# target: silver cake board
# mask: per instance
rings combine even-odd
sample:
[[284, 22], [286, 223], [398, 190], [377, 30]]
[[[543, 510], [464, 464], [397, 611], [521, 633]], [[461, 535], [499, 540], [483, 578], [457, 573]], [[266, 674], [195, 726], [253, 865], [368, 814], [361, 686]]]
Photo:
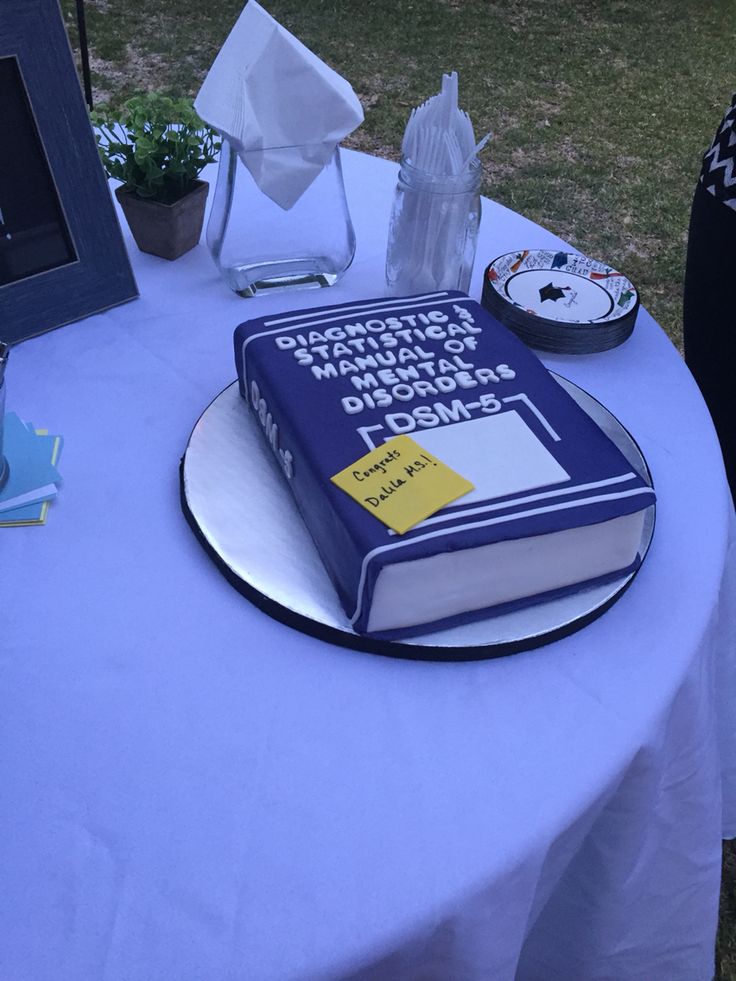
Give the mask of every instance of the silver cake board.
[[[578, 631], [607, 611], [632, 583], [636, 573], [621, 576], [527, 606], [402, 641], [389, 641], [355, 633], [350, 625], [286, 483], [260, 431], [254, 415], [240, 395], [236, 381], [220, 393], [201, 415], [191, 434], [180, 467], [181, 506], [192, 531], [228, 581], [253, 604], [274, 619], [304, 633], [347, 648], [401, 658], [441, 661], [461, 661], [487, 659], [534, 649]], [[651, 475], [638, 445], [614, 416], [590, 395], [565, 379], [552, 375], [622, 451], [633, 468], [651, 485]], [[647, 508], [639, 552], [643, 562], [653, 536], [656, 505]]]

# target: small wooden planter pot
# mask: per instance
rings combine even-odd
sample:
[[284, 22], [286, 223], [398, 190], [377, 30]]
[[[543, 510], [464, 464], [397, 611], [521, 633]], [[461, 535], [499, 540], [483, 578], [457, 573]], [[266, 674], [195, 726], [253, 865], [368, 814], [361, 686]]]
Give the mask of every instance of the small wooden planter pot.
[[201, 234], [208, 191], [208, 182], [199, 180], [190, 192], [172, 204], [165, 204], [152, 200], [143, 199], [121, 186], [114, 190], [136, 243], [141, 251], [170, 260], [176, 259], [198, 244]]

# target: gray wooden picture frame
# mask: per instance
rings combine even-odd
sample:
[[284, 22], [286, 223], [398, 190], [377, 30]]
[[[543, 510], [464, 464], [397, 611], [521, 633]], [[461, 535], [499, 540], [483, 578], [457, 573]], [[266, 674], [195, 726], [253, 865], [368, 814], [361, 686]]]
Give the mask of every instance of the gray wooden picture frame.
[[[19, 71], [42, 153], [46, 161], [71, 246], [68, 259], [51, 268], [30, 269], [29, 274], [0, 285], [0, 339], [12, 344], [102, 311], [137, 297], [138, 291], [89, 120], [58, 0], [0, 0], [0, 59], [13, 59]], [[0, 172], [0, 210], [3, 194], [12, 194], [12, 187], [6, 188]], [[0, 121], [3, 117], [3, 99], [9, 97], [0, 90]], [[13, 133], [3, 131], [3, 139], [12, 142]]]

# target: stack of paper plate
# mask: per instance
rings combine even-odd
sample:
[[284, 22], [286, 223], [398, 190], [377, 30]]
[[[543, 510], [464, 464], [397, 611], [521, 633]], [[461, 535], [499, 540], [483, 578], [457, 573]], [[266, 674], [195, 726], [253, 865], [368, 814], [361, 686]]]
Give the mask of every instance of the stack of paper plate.
[[638, 293], [632, 283], [623, 275], [605, 264], [571, 252], [548, 250], [530, 250], [505, 254], [493, 260], [484, 272], [482, 305], [532, 348], [559, 353], [593, 353], [613, 348], [628, 338], [633, 329], [639, 305]]

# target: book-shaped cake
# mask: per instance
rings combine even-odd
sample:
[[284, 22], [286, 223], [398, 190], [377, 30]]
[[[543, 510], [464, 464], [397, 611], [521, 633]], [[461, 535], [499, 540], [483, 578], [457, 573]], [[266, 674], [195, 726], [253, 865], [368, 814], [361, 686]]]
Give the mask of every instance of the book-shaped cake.
[[[654, 502], [654, 493], [617, 448], [557, 382], [529, 349], [476, 302], [455, 291], [364, 301], [250, 320], [236, 328], [234, 342], [240, 392], [254, 413], [304, 519], [354, 630], [387, 638], [414, 635], [525, 605], [637, 569], [645, 510]], [[330, 480], [384, 442], [404, 433], [471, 483], [475, 489], [398, 535]]]

